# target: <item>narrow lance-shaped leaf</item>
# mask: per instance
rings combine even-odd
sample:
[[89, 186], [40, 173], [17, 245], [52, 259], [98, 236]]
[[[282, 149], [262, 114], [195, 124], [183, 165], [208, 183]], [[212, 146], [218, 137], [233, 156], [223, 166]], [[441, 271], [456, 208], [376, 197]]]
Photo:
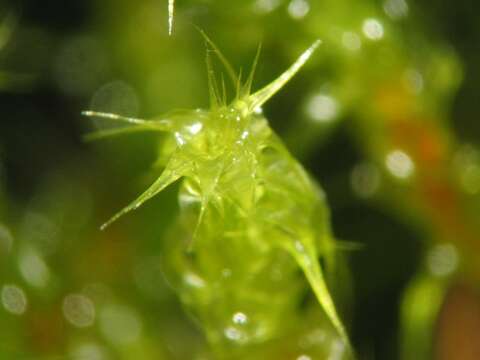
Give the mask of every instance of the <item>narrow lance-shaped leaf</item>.
[[120, 116], [115, 114], [90, 111], [84, 111], [82, 114], [89, 117], [97, 117], [135, 125], [133, 126], [116, 128], [112, 129], [101, 130], [88, 134], [83, 138], [87, 141], [91, 141], [103, 139], [109, 137], [143, 131], [169, 131], [171, 127], [171, 121], [167, 120], [147, 121], [142, 119]]
[[218, 84], [216, 78], [215, 71], [214, 71], [209, 49], [207, 49], [206, 56], [206, 61], [208, 81], [209, 94], [210, 98], [210, 108], [218, 108], [221, 101], [218, 88]]
[[315, 256], [308, 263], [297, 255], [297, 260], [301, 267], [318, 301], [321, 305], [333, 325], [347, 345], [351, 352], [352, 348], [349, 342], [348, 336], [337, 312], [332, 298], [326, 284], [325, 278]]
[[260, 107], [279, 91], [302, 67], [307, 61], [322, 42], [318, 39], [310, 48], [306, 50], [290, 68], [281, 75], [274, 81], [262, 89], [256, 92], [249, 97], [248, 102], [249, 111], [252, 112], [256, 109]]
[[257, 50], [252, 66], [249, 76], [243, 88], [242, 93], [238, 93], [238, 96], [241, 98], [245, 97], [249, 95], [250, 95], [251, 89], [253, 82], [254, 77], [261, 51], [261, 44], [260, 44], [257, 49]]
[[215, 44], [208, 36], [204, 31], [199, 28], [197, 28], [200, 33], [204, 39], [207, 45], [207, 49], [209, 47], [212, 49], [219, 59], [224, 66], [231, 81], [232, 81], [232, 85], [235, 86], [238, 82], [238, 77], [233, 67], [223, 54], [218, 48]]
[[178, 163], [170, 159], [170, 161], [166, 168], [157, 180], [143, 193], [135, 200], [116, 214], [109, 220], [101, 226], [102, 231], [103, 230], [117, 220], [122, 216], [131, 211], [135, 210], [139, 207], [144, 203], [154, 197], [168, 186], [172, 184], [183, 176], [183, 172], [189, 165], [185, 163], [182, 164], [177, 167], [172, 167], [172, 163]]

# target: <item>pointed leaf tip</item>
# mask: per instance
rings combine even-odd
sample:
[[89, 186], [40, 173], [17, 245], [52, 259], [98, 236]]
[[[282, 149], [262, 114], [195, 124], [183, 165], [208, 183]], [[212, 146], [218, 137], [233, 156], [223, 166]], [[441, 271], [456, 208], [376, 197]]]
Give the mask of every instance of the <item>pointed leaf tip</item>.
[[206, 32], [197, 26], [195, 26], [197, 30], [204, 39], [207, 46], [207, 52], [209, 48], [210, 48], [220, 61], [223, 65], [231, 81], [233, 86], [235, 87], [238, 81], [238, 77], [233, 67], [225, 56], [220, 50], [216, 44], [210, 38], [206, 33]]
[[250, 73], [244, 86], [244, 89], [242, 94], [238, 94], [239, 97], [246, 97], [250, 94], [256, 70], [260, 56], [262, 46], [261, 42], [258, 46], [256, 54], [251, 68]]
[[318, 39], [303, 53], [300, 56], [295, 63], [275, 80], [271, 83], [260, 90], [251, 95], [248, 100], [249, 106], [249, 111], [252, 112], [256, 109], [260, 107], [279, 91], [285, 84], [289, 82], [298, 71], [302, 68], [312, 55], [319, 46], [321, 45], [322, 41]]
[[175, 0], [168, 0], [168, 35], [171, 36], [172, 36], [173, 32], [173, 20], [175, 9]]
[[123, 116], [112, 113], [99, 112], [95, 111], [87, 110], [88, 111], [83, 111], [80, 113], [84, 116], [91, 117], [103, 118], [121, 122], [124, 122], [134, 124], [148, 124], [149, 122], [145, 120], [142, 119]]
[[162, 191], [167, 187], [175, 182], [180, 179], [183, 175], [183, 171], [190, 164], [182, 164], [176, 167], [171, 167], [175, 160], [171, 159], [169, 164], [156, 181], [144, 192], [132, 202], [127, 206], [114, 215], [114, 216], [101, 226], [100, 230], [104, 230], [114, 222], [124, 215], [134, 210], [137, 210], [139, 207]]
[[175, 7], [174, 0], [168, 0], [168, 33], [170, 37], [173, 33], [174, 12]]

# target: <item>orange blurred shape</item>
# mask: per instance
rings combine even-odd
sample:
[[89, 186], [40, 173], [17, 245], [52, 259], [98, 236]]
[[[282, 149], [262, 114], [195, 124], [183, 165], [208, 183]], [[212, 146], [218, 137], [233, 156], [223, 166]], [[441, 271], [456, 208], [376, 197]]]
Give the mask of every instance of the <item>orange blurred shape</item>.
[[412, 116], [405, 119], [398, 119], [391, 121], [389, 126], [390, 136], [392, 140], [393, 146], [403, 149], [410, 155], [419, 166], [419, 170], [424, 170], [428, 172], [434, 170], [438, 171], [444, 169], [446, 161], [447, 145], [446, 141], [442, 137], [440, 130], [433, 121]]
[[454, 285], [448, 292], [438, 318], [434, 342], [434, 360], [480, 360], [480, 295], [465, 285]]

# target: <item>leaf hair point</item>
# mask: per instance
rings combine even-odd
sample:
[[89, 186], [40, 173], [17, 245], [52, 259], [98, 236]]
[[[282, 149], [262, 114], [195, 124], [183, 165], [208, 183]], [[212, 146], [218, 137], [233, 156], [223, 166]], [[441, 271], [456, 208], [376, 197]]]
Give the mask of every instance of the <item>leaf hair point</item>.
[[204, 39], [208, 50], [210, 48], [211, 51], [213, 51], [223, 65], [231, 81], [233, 86], [237, 86], [236, 85], [238, 81], [238, 77], [233, 67], [224, 55], [217, 46], [208, 36], [202, 29], [196, 26], [196, 30], [197, 29]]
[[321, 40], [316, 40], [297, 60], [295, 63], [275, 80], [271, 83], [260, 90], [251, 95], [248, 100], [249, 106], [249, 111], [254, 112], [258, 108], [259, 108], [265, 103], [287, 84], [297, 73], [305, 64], [307, 62], [318, 47], [322, 43]]
[[171, 130], [171, 120], [165, 119], [153, 121], [149, 121], [137, 118], [127, 117], [111, 113], [97, 112], [88, 110], [81, 113], [84, 116], [101, 118], [129, 124], [134, 126], [121, 127], [112, 129], [101, 130], [88, 134], [83, 137], [85, 141], [93, 141], [103, 139], [109, 137], [126, 134], [137, 132], [150, 131], [155, 131], [162, 132]]
[[173, 33], [174, 12], [174, 8], [175, 8], [174, 0], [168, 0], [168, 33], [170, 37]]
[[147, 121], [142, 119], [122, 116], [116, 114], [103, 112], [98, 112], [89, 110], [87, 111], [83, 111], [81, 114], [88, 117], [95, 117], [108, 119], [116, 121], [124, 122], [132, 124], [140, 125], [144, 125], [150, 123]]
[[167, 187], [175, 182], [180, 179], [183, 175], [184, 169], [190, 165], [188, 163], [181, 164], [178, 168], [174, 168], [172, 164], [177, 162], [172, 159], [169, 163], [165, 169], [155, 182], [144, 192], [132, 202], [127, 206], [114, 215], [114, 216], [101, 226], [101, 230], [103, 230], [109, 226], [114, 222], [127, 213], [137, 209], [147, 201], [155, 196]]
[[239, 97], [247, 97], [250, 95], [251, 89], [253, 82], [255, 73], [260, 55], [261, 54], [262, 44], [260, 43], [257, 49], [256, 55], [253, 62], [250, 73], [247, 79], [245, 86], [244, 86], [242, 94], [239, 94]]

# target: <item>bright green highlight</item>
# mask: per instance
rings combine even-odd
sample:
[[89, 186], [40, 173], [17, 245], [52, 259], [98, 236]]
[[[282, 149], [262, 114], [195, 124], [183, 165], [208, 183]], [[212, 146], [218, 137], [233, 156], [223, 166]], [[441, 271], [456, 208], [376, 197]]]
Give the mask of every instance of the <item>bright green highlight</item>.
[[172, 35], [173, 31], [174, 12], [174, 0], [168, 0], [168, 17], [169, 15], [168, 22], [168, 27], [169, 35]]

